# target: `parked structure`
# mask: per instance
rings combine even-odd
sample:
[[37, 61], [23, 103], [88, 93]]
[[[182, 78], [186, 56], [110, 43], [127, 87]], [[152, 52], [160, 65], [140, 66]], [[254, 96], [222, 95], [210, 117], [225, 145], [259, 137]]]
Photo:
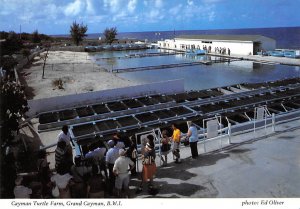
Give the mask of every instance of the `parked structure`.
[[271, 38], [259, 35], [184, 35], [178, 37], [174, 39], [167, 39], [163, 41], [158, 41], [158, 47], [168, 49], [178, 50], [182, 51], [193, 50], [205, 50], [209, 53], [229, 54], [244, 55], [254, 55], [263, 50], [274, 50], [276, 47], [276, 41]]

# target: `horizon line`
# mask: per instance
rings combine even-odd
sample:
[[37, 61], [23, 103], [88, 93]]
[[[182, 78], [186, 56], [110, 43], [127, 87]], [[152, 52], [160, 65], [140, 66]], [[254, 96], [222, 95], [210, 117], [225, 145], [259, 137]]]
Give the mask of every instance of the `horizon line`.
[[[205, 31], [222, 30], [235, 30], [252, 29], [266, 29], [283, 28], [299, 28], [300, 26], [300, 25], [298, 26], [287, 26], [269, 27], [259, 27], [255, 28], [251, 27], [247, 28], [232, 28], [214, 29], [186, 29], [182, 30], [178, 29], [168, 30], [158, 30], [140, 31], [121, 31], [117, 33], [137, 33], [156, 32], [165, 32], [182, 31]], [[54, 36], [65, 35], [69, 35], [69, 33], [65, 34], [47, 34], [45, 35]], [[86, 33], [89, 34], [101, 34], [104, 32], [94, 32], [92, 33]]]

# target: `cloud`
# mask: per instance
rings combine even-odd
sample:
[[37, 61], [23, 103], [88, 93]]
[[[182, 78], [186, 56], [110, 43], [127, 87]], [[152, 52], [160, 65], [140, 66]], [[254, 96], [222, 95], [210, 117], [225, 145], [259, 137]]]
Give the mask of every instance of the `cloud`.
[[137, 3], [137, 0], [131, 0], [128, 2], [128, 6], [127, 7], [129, 12], [132, 13], [135, 11]]
[[210, 4], [217, 3], [222, 1], [224, 0], [202, 0], [203, 3]]
[[[193, 24], [194, 21], [215, 21], [217, 14], [215, 5], [222, 0], [178, 0], [174, 1], [154, 0], [67, 0], [5, 0], [0, 0], [1, 7], [0, 14], [3, 29], [9, 27], [4, 24], [11, 25], [33, 25], [37, 29], [45, 27], [51, 28], [54, 23], [58, 27], [68, 29], [68, 25], [75, 20], [87, 24], [91, 30], [97, 25], [104, 25], [103, 28], [112, 23], [116, 26], [126, 28], [126, 30], [132, 30], [129, 28], [142, 28], [151, 27], [155, 28], [157, 25], [169, 27], [174, 25]], [[143, 26], [132, 25], [135, 22], [142, 22]], [[13, 18], [14, 20], [8, 21]]]
[[195, 3], [191, 0], [188, 0], [187, 3], [190, 7], [191, 6]]
[[81, 0], [75, 0], [74, 2], [70, 3], [65, 7], [64, 14], [67, 16], [74, 16], [78, 15], [81, 11], [83, 7], [85, 4], [86, 3]]
[[155, 0], [155, 3], [154, 4], [156, 8], [160, 8], [163, 7], [163, 1], [161, 0]]
[[212, 11], [208, 13], [208, 19], [211, 23], [212, 22], [214, 21], [216, 16], [215, 11]]
[[103, 5], [106, 9], [107, 7], [109, 11], [114, 13], [118, 12], [121, 8], [121, 2], [122, 4], [121, 0], [105, 0], [103, 1]]
[[171, 8], [169, 11], [170, 14], [174, 16], [179, 14], [183, 6], [184, 5], [180, 4], [176, 6]]
[[88, 14], [95, 14], [96, 12], [94, 8], [94, 5], [92, 0], [86, 0], [86, 10]]

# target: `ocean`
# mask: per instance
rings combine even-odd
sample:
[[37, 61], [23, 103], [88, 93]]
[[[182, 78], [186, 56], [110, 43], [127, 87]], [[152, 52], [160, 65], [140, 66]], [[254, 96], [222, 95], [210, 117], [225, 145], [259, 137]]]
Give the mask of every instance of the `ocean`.
[[[226, 35], [224, 34], [247, 35], [261, 35], [269, 37], [275, 39], [277, 43], [277, 48], [296, 49], [300, 49], [300, 27], [281, 27], [277, 28], [263, 28], [241, 29], [232, 29], [210, 30], [185, 30], [163, 31], [137, 32], [120, 32], [117, 37], [119, 39], [133, 39], [153, 41], [168, 39], [173, 38], [177, 36], [184, 35], [192, 35], [209, 34]], [[96, 34], [88, 34], [87, 38], [98, 39], [102, 34], [98, 33]]]

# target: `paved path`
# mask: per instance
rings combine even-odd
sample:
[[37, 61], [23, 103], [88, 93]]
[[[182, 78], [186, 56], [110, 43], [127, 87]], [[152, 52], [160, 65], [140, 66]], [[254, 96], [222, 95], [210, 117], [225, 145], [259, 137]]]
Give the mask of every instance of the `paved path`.
[[293, 65], [300, 66], [300, 60], [298, 57], [297, 59], [293, 58], [281, 57], [268, 56], [252, 55], [232, 55], [230, 56], [226, 55], [222, 55], [218, 54], [210, 53], [210, 55], [223, 57], [236, 59], [237, 58], [242, 58], [245, 60], [249, 60], [261, 62], [270, 62], [287, 65]]
[[[154, 184], [159, 188], [159, 193], [155, 196], [150, 196], [146, 190], [146, 185], [143, 192], [137, 195], [132, 195], [139, 198], [150, 197], [173, 197], [177, 198], [186, 197], [202, 198], [207, 197], [230, 198], [263, 198], [300, 197], [300, 183], [299, 179], [300, 173], [300, 120], [277, 126], [276, 132], [267, 137], [263, 136], [259, 138], [253, 139], [253, 133], [247, 133], [244, 137], [252, 140], [242, 142], [232, 140], [233, 144], [226, 149], [205, 154], [201, 154], [197, 160], [190, 158], [190, 150], [188, 146], [181, 150], [184, 159], [181, 164], [170, 163], [168, 167], [159, 167]], [[132, 194], [139, 182], [135, 177], [131, 182]], [[198, 145], [199, 151], [203, 153], [200, 145]], [[171, 154], [169, 154], [169, 159], [171, 158]]]

